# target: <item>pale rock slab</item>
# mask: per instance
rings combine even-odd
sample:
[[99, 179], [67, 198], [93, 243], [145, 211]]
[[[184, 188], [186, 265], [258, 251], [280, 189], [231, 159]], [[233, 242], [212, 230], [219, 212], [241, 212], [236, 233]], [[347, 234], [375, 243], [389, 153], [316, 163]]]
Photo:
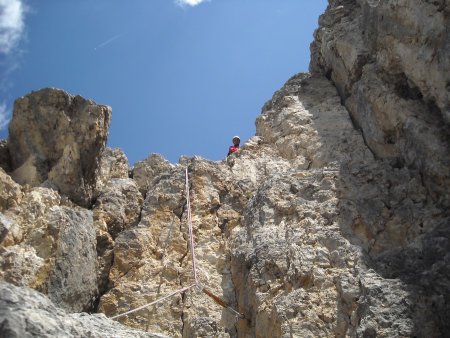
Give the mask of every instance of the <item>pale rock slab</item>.
[[49, 186], [55, 187], [63, 194], [68, 196], [77, 203], [84, 206], [88, 206], [95, 193], [96, 179], [100, 161], [100, 155], [105, 147], [111, 116], [111, 108], [103, 105], [97, 105], [94, 101], [85, 99], [80, 96], [73, 96], [59, 89], [45, 88], [15, 100], [13, 115], [9, 128], [8, 146], [13, 171], [12, 175], [16, 182], [33, 186], [37, 186], [45, 182]]

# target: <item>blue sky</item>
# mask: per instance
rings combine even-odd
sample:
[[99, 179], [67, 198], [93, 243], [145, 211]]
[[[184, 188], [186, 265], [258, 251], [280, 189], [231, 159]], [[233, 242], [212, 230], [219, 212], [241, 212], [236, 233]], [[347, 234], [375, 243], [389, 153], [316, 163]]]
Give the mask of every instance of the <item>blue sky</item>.
[[310, 45], [319, 15], [326, 9], [327, 0], [134, 0], [126, 2], [122, 0], [0, 0], [0, 128], [0, 138], [7, 138], [7, 122], [10, 117], [13, 102], [16, 98], [43, 87], [56, 87], [111, 106], [114, 112], [107, 145], [122, 148], [132, 164], [147, 157], [151, 153], [160, 153], [172, 162], [177, 162], [181, 155], [199, 155], [210, 160], [219, 160], [225, 157], [233, 135], [240, 135], [243, 142], [255, 134], [254, 122], [265, 102], [294, 74], [308, 71]]

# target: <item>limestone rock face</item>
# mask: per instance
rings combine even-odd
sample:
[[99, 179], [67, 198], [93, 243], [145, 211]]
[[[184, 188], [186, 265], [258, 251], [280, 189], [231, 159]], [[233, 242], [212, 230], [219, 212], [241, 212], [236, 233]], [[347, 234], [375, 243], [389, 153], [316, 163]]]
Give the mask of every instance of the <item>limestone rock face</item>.
[[46, 297], [40, 293], [28, 288], [14, 286], [11, 284], [0, 282], [0, 321], [2, 324], [0, 327], [0, 336], [5, 337], [94, 337], [118, 337], [122, 338], [135, 337], [161, 338], [162, 336], [130, 329], [108, 319], [103, 315], [69, 314], [57, 307]]
[[9, 228], [7, 235], [1, 244], [0, 253], [1, 279], [16, 285], [32, 287], [45, 293], [58, 305], [70, 311], [80, 311], [89, 309], [97, 295], [97, 282], [96, 277], [97, 271], [95, 233], [93, 223], [92, 212], [75, 206], [62, 206], [60, 196], [53, 190], [45, 188], [34, 188], [24, 196], [19, 206], [7, 210], [2, 218], [3, 228]]
[[163, 157], [159, 154], [151, 154], [149, 157], [142, 161], [138, 161], [134, 166], [132, 173], [133, 173], [133, 178], [137, 183], [142, 194], [145, 195], [151, 185], [153, 179], [162, 173], [170, 170], [174, 166]]
[[380, 316], [383, 310], [385, 319], [394, 317], [379, 307], [401, 308], [400, 304], [395, 304], [393, 294], [403, 294], [406, 304], [400, 312], [411, 321], [400, 326], [403, 333], [407, 327], [415, 327], [409, 334], [422, 337], [433, 336], [446, 336], [450, 330], [449, 322], [440, 315], [450, 313], [450, 299], [441, 287], [449, 284], [450, 275], [446, 267], [449, 255], [446, 237], [449, 229], [450, 144], [450, 96], [448, 88], [450, 82], [449, 25], [450, 2], [441, 1], [378, 1], [378, 6], [369, 7], [369, 1], [331, 1], [325, 13], [320, 20], [311, 49], [312, 55], [310, 70], [314, 74], [327, 76], [334, 82], [355, 126], [361, 130], [366, 144], [378, 160], [358, 167], [352, 166], [341, 181], [341, 217], [345, 236], [353, 243], [361, 247], [370, 258], [370, 266], [385, 278], [392, 278], [402, 282], [391, 288], [384, 278], [363, 279], [373, 290], [363, 289], [364, 298], [376, 293], [383, 295], [381, 303], [374, 302], [370, 308], [360, 307], [363, 316], [360, 327], [351, 330], [352, 334], [387, 335], [387, 330], [382, 324], [386, 319], [379, 321], [369, 318]]
[[126, 178], [119, 179], [111, 179], [103, 189], [94, 206], [94, 213], [96, 222], [103, 222], [107, 228], [109, 233], [115, 238], [119, 233], [138, 223], [143, 202], [143, 198], [139, 191], [136, 183], [132, 179]]
[[11, 161], [9, 151], [6, 140], [0, 140], [0, 168], [1, 168], [7, 172], [11, 170]]
[[101, 153], [105, 146], [111, 115], [111, 107], [99, 105], [90, 100], [86, 100], [80, 96], [72, 96], [62, 90], [47, 88], [31, 93], [15, 101], [13, 115], [9, 128], [8, 146], [11, 157], [13, 176], [17, 183], [37, 186], [45, 182], [50, 186], [54, 186], [63, 194], [68, 196], [79, 205], [87, 206], [93, 196]]
[[0, 169], [0, 211], [3, 211], [7, 209], [12, 207], [16, 207], [20, 202], [22, 198], [23, 194], [20, 185], [15, 182], [1, 167]]
[[[257, 122], [257, 135], [244, 144], [240, 151], [220, 163], [197, 158], [182, 158], [177, 166], [154, 177], [149, 187], [138, 226], [120, 233], [114, 245], [114, 260], [109, 276], [111, 289], [100, 299], [99, 311], [113, 315], [144, 305], [192, 284], [192, 266], [188, 243], [184, 181], [184, 169], [188, 167], [199, 282], [244, 315], [245, 319], [238, 319], [195, 288], [162, 302], [121, 318], [121, 322], [134, 327], [165, 333], [172, 336], [275, 337], [292, 336], [296, 337], [419, 336], [442, 336], [447, 332], [445, 316], [450, 313], [445, 289], [450, 283], [447, 265], [449, 254], [447, 236], [449, 220], [447, 211], [431, 194], [418, 169], [399, 167], [389, 159], [378, 159], [366, 144], [362, 133], [356, 129], [334, 86], [325, 78], [300, 74], [290, 79], [266, 104]], [[444, 315], [438, 317], [433, 314], [435, 307]]]
[[321, 16], [311, 48], [312, 56], [310, 69], [313, 74], [326, 75], [334, 82], [357, 127], [363, 131], [365, 141], [377, 157], [389, 159], [397, 166], [418, 169], [432, 198], [443, 205], [450, 206], [448, 167], [450, 163], [450, 154], [447, 147], [449, 135], [450, 115], [450, 52], [450, 34], [447, 29], [450, 23], [450, 3], [446, 1], [378, 1], [377, 7], [370, 7], [367, 0], [349, 1], [331, 1], [325, 14]]
[[[449, 104], [448, 1], [381, 0], [372, 8], [367, 0], [331, 0], [312, 44], [311, 74], [296, 74], [266, 103], [256, 122], [256, 135], [226, 159], [214, 162], [197, 157], [182, 157], [175, 166], [156, 153], [136, 164], [129, 178], [127, 159], [120, 150], [103, 150], [110, 110], [54, 90], [44, 90], [18, 100], [15, 106], [19, 112], [11, 129], [17, 131], [9, 142], [15, 181], [0, 169], [0, 278], [8, 283], [0, 283], [0, 330], [17, 335], [59, 335], [59, 327], [67, 327], [73, 335], [126, 336], [130, 333], [100, 315], [67, 314], [25, 287], [45, 292], [58, 306], [70, 311], [95, 310], [111, 317], [141, 307], [138, 311], [117, 318], [119, 322], [142, 331], [157, 332], [173, 337], [447, 337], [450, 333], [450, 192], [450, 163]], [[195, 272], [189, 237], [185, 177], [187, 169], [195, 249]], [[45, 140], [35, 127], [28, 137], [20, 128], [41, 116], [46, 114]], [[71, 129], [71, 122], [87, 119], [91, 123], [79, 134]], [[65, 191], [67, 181], [54, 179], [63, 167], [74, 186]], [[92, 195], [96, 199], [91, 211], [72, 203], [86, 205]], [[61, 149], [57, 148], [62, 132], [69, 135]], [[83, 167], [85, 155], [93, 161], [91, 166]], [[61, 155], [55, 158], [46, 153], [49, 149]], [[221, 298], [212, 300], [205, 290]], [[85, 154], [83, 144], [92, 144]], [[89, 178], [75, 174], [90, 173]]]
[[[110, 274], [112, 289], [101, 298], [99, 309], [110, 316], [150, 302], [175, 291], [193, 284], [193, 276], [188, 244], [186, 213], [184, 166], [179, 165], [156, 177], [148, 191], [142, 211], [140, 222], [137, 227], [123, 232], [117, 237], [114, 252], [114, 262]], [[228, 167], [198, 158], [186, 159], [184, 164], [190, 168], [192, 183], [192, 192], [199, 201], [193, 209], [199, 266], [199, 279], [212, 290], [230, 301], [234, 299], [226, 243], [222, 235], [226, 228], [237, 225], [241, 210], [246, 201], [242, 190], [230, 179]], [[199, 334], [206, 331], [212, 337], [229, 336], [228, 331], [235, 331], [232, 318], [203, 294], [194, 292], [173, 297], [166, 302], [146, 309], [121, 319], [123, 323], [140, 328], [146, 327], [155, 332], [163, 332], [175, 337], [182, 335], [185, 327], [185, 334]], [[209, 330], [202, 326], [200, 322], [208, 323]], [[222, 204], [227, 206], [220, 210]]]
[[143, 202], [143, 198], [136, 183], [132, 179], [126, 178], [113, 178], [108, 181], [99, 196], [93, 208], [94, 220], [97, 236], [97, 252], [99, 261], [98, 280], [100, 290], [103, 291], [107, 288], [108, 282], [108, 277], [113, 258], [114, 240], [121, 232], [138, 224]]
[[117, 148], [111, 149], [113, 148], [106, 147], [102, 153], [100, 159], [100, 165], [98, 174], [97, 187], [97, 195], [110, 180], [114, 178], [129, 178], [129, 173], [128, 160], [126, 156], [121, 149]]

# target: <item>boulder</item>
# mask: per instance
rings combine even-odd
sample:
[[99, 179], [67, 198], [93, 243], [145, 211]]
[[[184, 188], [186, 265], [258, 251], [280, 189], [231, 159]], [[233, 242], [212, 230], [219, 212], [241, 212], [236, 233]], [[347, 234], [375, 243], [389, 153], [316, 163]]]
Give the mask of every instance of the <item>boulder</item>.
[[94, 194], [101, 154], [105, 146], [111, 117], [111, 108], [107, 106], [97, 105], [94, 101], [85, 99], [80, 96], [73, 96], [62, 90], [51, 88], [45, 88], [15, 100], [13, 115], [9, 128], [8, 148], [11, 155], [12, 175], [16, 182], [33, 186], [38, 186], [45, 182], [49, 186], [54, 187], [74, 201], [83, 206], [89, 206]]
[[166, 336], [130, 329], [108, 318], [101, 314], [89, 315], [86, 313], [79, 313], [69, 314], [55, 305], [52, 301], [42, 294], [32, 289], [24, 287], [18, 287], [8, 283], [0, 282], [0, 324], [0, 336], [13, 338], [32, 337], [60, 337], [75, 338], [82, 337], [105, 338], [109, 337], [128, 338], [142, 338], [146, 337], [151, 338], [162, 338]]

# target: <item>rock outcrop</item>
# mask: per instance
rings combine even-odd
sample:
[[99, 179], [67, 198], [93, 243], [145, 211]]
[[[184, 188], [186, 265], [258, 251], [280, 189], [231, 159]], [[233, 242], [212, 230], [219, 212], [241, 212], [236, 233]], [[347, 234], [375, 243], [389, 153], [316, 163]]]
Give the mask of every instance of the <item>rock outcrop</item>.
[[[314, 41], [311, 47], [312, 55], [310, 67], [312, 74], [326, 76], [333, 81], [355, 125], [362, 133], [366, 144], [377, 160], [374, 165], [367, 166], [351, 181], [346, 178], [341, 186], [359, 198], [344, 208], [346, 217], [356, 218], [352, 227], [345, 232], [347, 238], [364, 249], [368, 265], [387, 279], [394, 278], [403, 283], [402, 290], [408, 290], [409, 300], [415, 307], [410, 316], [414, 327], [410, 334], [421, 336], [446, 336], [450, 330], [447, 320], [441, 315], [450, 311], [450, 298], [441, 285], [449, 285], [450, 278], [447, 266], [449, 251], [447, 236], [449, 230], [450, 142], [450, 57], [448, 52], [450, 47], [450, 3], [445, 1], [331, 1], [324, 15], [320, 18]], [[382, 332], [380, 321], [367, 328], [368, 332]], [[375, 181], [371, 189], [367, 189], [369, 180]], [[374, 305], [371, 311], [382, 306]], [[375, 6], [369, 6], [369, 2], [375, 2]], [[362, 320], [361, 328], [367, 324]], [[364, 205], [370, 201], [370, 208]], [[385, 280], [386, 290], [390, 290]]]
[[132, 175], [133, 179], [135, 180], [139, 187], [139, 189], [144, 196], [151, 186], [151, 184], [153, 179], [157, 177], [161, 173], [170, 171], [173, 166], [170, 162], [165, 159], [159, 154], [152, 154], [144, 160], [136, 162], [133, 168]]
[[450, 123], [450, 34], [448, 30], [450, 23], [450, 3], [446, 1], [416, 1], [404, 0], [388, 1], [378, 0], [378, 5], [372, 8], [366, 0], [331, 1], [325, 14], [321, 16], [311, 49], [312, 55], [310, 70], [312, 74], [326, 75], [335, 85], [356, 126], [362, 130], [366, 143], [378, 158], [389, 159], [397, 167], [414, 168], [418, 170], [431, 197], [444, 207], [450, 205], [448, 168], [450, 163], [450, 154], [444, 145], [448, 144]]
[[95, 230], [91, 211], [77, 207], [73, 205], [67, 206], [63, 205], [60, 196], [53, 190], [45, 188], [34, 188], [24, 196], [19, 206], [6, 210], [2, 218], [6, 234], [0, 253], [1, 279], [16, 285], [32, 287], [47, 294], [56, 304], [70, 311], [81, 311], [90, 309], [97, 295], [97, 272]]
[[76, 338], [80, 337], [107, 338], [111, 337], [126, 338], [132, 338], [136, 337], [141, 338], [163, 338], [164, 336], [133, 330], [108, 319], [103, 315], [69, 314], [55, 306], [47, 297], [31, 289], [16, 287], [10, 284], [0, 282], [0, 336], [5, 337], [17, 338], [30, 337], [61, 337]]
[[[156, 153], [129, 169], [126, 157], [119, 149], [104, 149], [110, 109], [57, 90], [43, 90], [16, 101], [17, 116], [11, 128], [16, 135], [1, 149], [11, 155], [12, 173], [0, 169], [0, 277], [5, 283], [0, 283], [0, 333], [19, 336], [58, 335], [61, 327], [67, 327], [67, 336], [155, 336], [144, 331], [176, 337], [443, 337], [449, 336], [450, 296], [450, 175], [448, 1], [368, 0], [330, 0], [312, 44], [311, 74], [296, 74], [265, 104], [256, 122], [256, 133], [240, 150], [222, 161], [210, 161], [197, 157], [182, 157], [177, 165], [171, 164]], [[196, 286], [189, 240], [184, 170], [188, 172], [198, 282]], [[20, 139], [23, 126], [41, 116], [44, 120], [59, 121], [51, 131], [44, 128]], [[119, 322], [140, 331], [131, 331], [99, 314], [91, 315], [64, 312], [92, 311], [115, 317], [138, 307], [142, 309], [116, 318]], [[78, 121], [81, 135], [70, 129], [70, 121]], [[201, 290], [206, 289], [223, 300], [216, 302]], [[148, 305], [179, 290], [185, 290], [154, 305]], [[73, 163], [66, 161], [76, 148], [79, 155]], [[48, 149], [61, 150], [59, 157], [48, 156]], [[65, 169], [71, 182], [57, 177]], [[221, 302], [238, 311], [240, 315], [221, 306]], [[84, 156], [94, 161], [86, 168]], [[72, 136], [63, 140], [61, 130]], [[88, 152], [82, 152], [86, 144], [92, 144]], [[42, 130], [53, 137], [42, 138]], [[46, 294], [48, 298], [27, 288]]]
[[91, 100], [87, 100], [79, 96], [73, 96], [61, 90], [48, 88], [34, 92], [15, 101], [13, 115], [9, 128], [8, 146], [13, 170], [12, 176], [18, 183], [36, 186], [46, 182], [48, 186], [54, 187], [77, 203], [83, 206], [89, 206], [94, 194], [100, 155], [105, 146], [111, 117], [111, 108], [106, 106], [98, 105]]

